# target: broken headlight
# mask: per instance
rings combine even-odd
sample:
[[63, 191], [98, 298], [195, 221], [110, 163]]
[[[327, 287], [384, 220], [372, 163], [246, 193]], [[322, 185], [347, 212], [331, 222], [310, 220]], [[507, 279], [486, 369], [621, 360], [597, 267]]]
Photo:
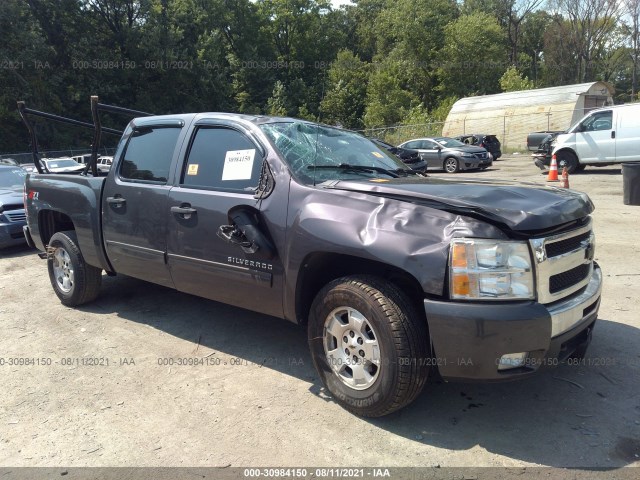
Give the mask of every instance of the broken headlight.
[[535, 295], [531, 256], [527, 242], [486, 240], [482, 239], [468, 239], [462, 238], [453, 240], [451, 244], [449, 262], [450, 298], [455, 299], [478, 300], [491, 300], [534, 299]]

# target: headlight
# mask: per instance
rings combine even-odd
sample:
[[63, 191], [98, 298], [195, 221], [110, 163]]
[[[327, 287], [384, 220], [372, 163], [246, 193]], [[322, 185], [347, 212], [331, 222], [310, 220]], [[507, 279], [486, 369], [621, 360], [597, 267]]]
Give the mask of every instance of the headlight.
[[474, 157], [474, 155], [470, 153], [462, 152], [460, 152], [460, 154], [461, 156], [466, 158], [470, 158]]
[[449, 264], [450, 294], [451, 299], [487, 300], [534, 299], [535, 295], [531, 258], [528, 244], [524, 242], [471, 239], [454, 239], [451, 244]]

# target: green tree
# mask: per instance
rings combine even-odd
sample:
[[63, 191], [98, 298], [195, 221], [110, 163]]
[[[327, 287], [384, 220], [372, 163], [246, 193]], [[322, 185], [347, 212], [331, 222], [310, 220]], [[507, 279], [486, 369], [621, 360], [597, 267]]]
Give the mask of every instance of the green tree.
[[523, 77], [515, 66], [510, 66], [505, 72], [499, 80], [500, 86], [503, 92], [508, 92], [526, 90], [534, 88], [534, 82], [530, 81], [527, 76]]
[[440, 52], [441, 65], [440, 74], [442, 81], [441, 91], [447, 95], [466, 96], [472, 94], [485, 94], [498, 92], [498, 81], [504, 71], [504, 66], [507, 56], [505, 45], [505, 34], [494, 18], [485, 13], [475, 13], [469, 15], [465, 15], [445, 27], [445, 43], [443, 48]]
[[284, 85], [281, 81], [276, 81], [271, 97], [267, 100], [267, 114], [275, 116], [287, 116], [288, 112], [286, 107], [287, 101], [287, 96]]
[[411, 108], [419, 103], [418, 99], [408, 88], [407, 84], [402, 81], [404, 75], [400, 74], [401, 66], [394, 61], [377, 66], [370, 74], [367, 91], [367, 105], [365, 110], [364, 121], [365, 126], [369, 128], [394, 125], [400, 122], [406, 115]]
[[327, 90], [320, 107], [323, 121], [332, 124], [339, 124], [346, 128], [359, 129], [363, 127], [363, 118], [366, 102], [368, 73], [369, 69], [367, 64], [361, 60], [349, 50], [344, 50], [338, 53], [328, 72]]

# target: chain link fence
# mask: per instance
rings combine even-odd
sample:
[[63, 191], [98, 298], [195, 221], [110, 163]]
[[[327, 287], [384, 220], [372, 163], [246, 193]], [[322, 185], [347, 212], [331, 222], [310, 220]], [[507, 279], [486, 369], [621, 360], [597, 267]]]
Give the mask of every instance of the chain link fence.
[[444, 122], [435, 122], [433, 123], [410, 125], [401, 125], [368, 129], [360, 130], [358, 132], [368, 137], [382, 140], [394, 146], [411, 139], [423, 137], [436, 137], [441, 136]]

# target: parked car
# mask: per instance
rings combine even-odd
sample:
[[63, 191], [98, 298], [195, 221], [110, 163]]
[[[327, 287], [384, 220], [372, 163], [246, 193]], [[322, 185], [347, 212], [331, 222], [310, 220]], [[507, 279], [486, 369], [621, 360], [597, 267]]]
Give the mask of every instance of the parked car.
[[428, 162], [421, 158], [420, 153], [416, 150], [399, 147], [394, 146], [380, 139], [372, 138], [371, 140], [377, 145], [383, 148], [399, 158], [410, 168], [415, 171], [426, 173]]
[[481, 147], [468, 145], [449, 137], [437, 137], [433, 138], [422, 138], [410, 140], [399, 145], [399, 147], [417, 150], [423, 159], [427, 161], [428, 165], [428, 169], [443, 169], [448, 173], [455, 173], [462, 170], [477, 169], [485, 169], [492, 165], [492, 161], [486, 149]]
[[552, 145], [552, 155], [556, 155], [558, 165], [564, 164], [570, 174], [581, 170], [588, 166], [605, 166], [627, 162], [640, 162], [640, 104], [633, 104], [613, 106], [592, 110], [565, 133], [557, 135]]
[[501, 143], [495, 135], [481, 134], [469, 134], [455, 137], [454, 138], [467, 145], [472, 145], [484, 148], [491, 154], [493, 160], [498, 160], [502, 156], [501, 147]]
[[[105, 177], [34, 174], [25, 180], [29, 243], [44, 251], [52, 289], [63, 304], [72, 307], [92, 301], [99, 295], [103, 269], [110, 275], [123, 274], [206, 298], [289, 320], [306, 329], [312, 361], [331, 398], [351, 412], [376, 418], [400, 409], [416, 399], [432, 374], [449, 381], [503, 381], [529, 377], [545, 366], [556, 365], [573, 355], [583, 358], [598, 316], [603, 274], [594, 259], [595, 241], [590, 214], [594, 207], [586, 193], [514, 182], [426, 177], [411, 171], [396, 157], [359, 134], [301, 120], [219, 113], [203, 113], [146, 117], [132, 120], [120, 141], [111, 170]], [[489, 162], [486, 150], [441, 138], [436, 151], [442, 153], [452, 141], [464, 167]]]
[[86, 164], [90, 161], [91, 155], [92, 154], [81, 154], [83, 155], [79, 155], [71, 157], [72, 159], [81, 164], [87, 165]]
[[[550, 133], [545, 133], [546, 136], [543, 138], [537, 149], [531, 155], [534, 160], [534, 164], [542, 170], [544, 170], [550, 166], [552, 154], [552, 146], [557, 136], [561, 133], [566, 133], [564, 132], [552, 132]], [[536, 135], [535, 133], [529, 135]]]
[[108, 172], [110, 169], [113, 161], [113, 157], [111, 156], [100, 156], [97, 160], [97, 166], [99, 171], [104, 172]]
[[528, 133], [527, 140], [527, 147], [529, 151], [539, 152], [543, 148], [543, 144], [547, 142], [551, 136], [552, 137], [555, 138], [558, 134], [565, 133], [565, 131], [540, 131], [536, 132]]
[[62, 157], [58, 158], [47, 159], [49, 158], [42, 159], [46, 166], [48, 170], [52, 173], [78, 173], [84, 170], [85, 166], [77, 162], [69, 157]]
[[27, 174], [25, 170], [14, 166], [0, 165], [0, 248], [4, 248], [25, 243], [25, 238], [22, 227], [26, 225], [23, 195], [24, 181]]

